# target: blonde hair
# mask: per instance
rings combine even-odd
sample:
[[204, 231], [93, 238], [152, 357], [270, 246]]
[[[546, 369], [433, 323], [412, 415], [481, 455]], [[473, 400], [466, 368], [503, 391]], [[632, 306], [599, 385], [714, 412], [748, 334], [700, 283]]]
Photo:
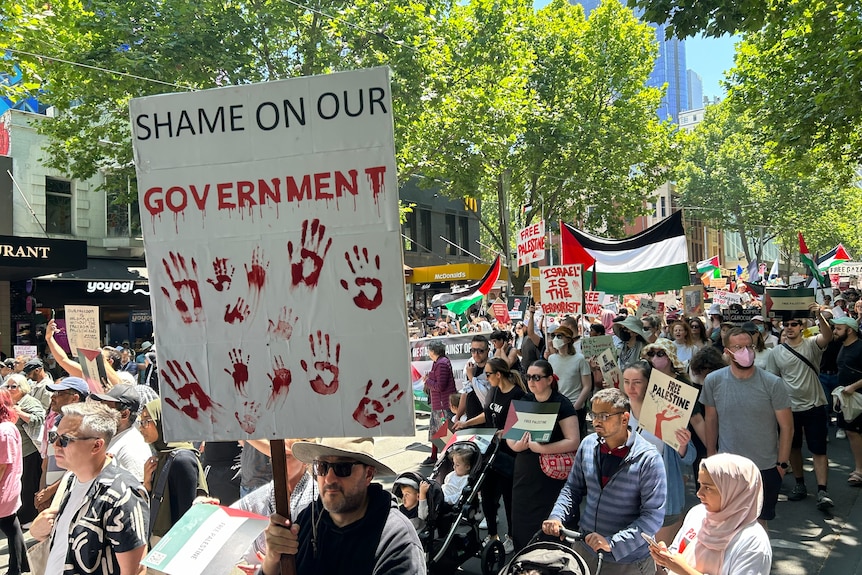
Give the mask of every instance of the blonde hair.
[[31, 387], [26, 377], [18, 373], [15, 373], [8, 376], [6, 380], [6, 384], [13, 382], [17, 384], [20, 391], [24, 394], [29, 394], [31, 391]]

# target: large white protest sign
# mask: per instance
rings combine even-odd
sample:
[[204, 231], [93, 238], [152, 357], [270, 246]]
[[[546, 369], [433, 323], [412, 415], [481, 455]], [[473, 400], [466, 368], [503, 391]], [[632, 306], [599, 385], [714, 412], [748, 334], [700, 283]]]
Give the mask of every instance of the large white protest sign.
[[541, 292], [541, 303], [543, 313], [547, 315], [566, 314], [574, 315], [581, 313], [581, 309], [583, 297], [582, 274], [582, 267], [579, 263], [571, 265], [545, 266], [539, 268]]
[[166, 439], [230, 440], [244, 437], [381, 436], [414, 434], [391, 101], [388, 70], [381, 68], [245, 86], [133, 99], [130, 111], [159, 362]]
[[520, 267], [544, 259], [545, 255], [545, 221], [543, 220], [518, 231], [517, 256], [517, 265]]
[[639, 421], [639, 428], [644, 429], [675, 449], [679, 449], [679, 442], [675, 436], [675, 431], [687, 427], [698, 397], [698, 390], [694, 387], [683, 382], [672, 378], [654, 368], [651, 373], [648, 389], [641, 410], [641, 417]]

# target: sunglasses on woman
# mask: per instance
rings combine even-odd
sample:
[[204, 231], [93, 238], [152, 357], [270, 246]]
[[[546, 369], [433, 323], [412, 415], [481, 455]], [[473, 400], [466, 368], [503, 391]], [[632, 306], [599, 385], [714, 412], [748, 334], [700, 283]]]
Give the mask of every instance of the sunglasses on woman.
[[537, 382], [549, 376], [544, 375], [534, 374], [533, 374], [527, 374], [525, 378], [529, 381]]
[[646, 353], [647, 357], [651, 358], [655, 356], [660, 357], [667, 357], [666, 351], [660, 350], [655, 351], [651, 350], [647, 352]]
[[312, 468], [315, 475], [321, 477], [326, 476], [331, 468], [337, 477], [344, 478], [348, 477], [352, 474], [352, 470], [355, 465], [360, 465], [361, 463], [356, 461], [348, 462], [329, 462], [316, 460], [312, 462]]

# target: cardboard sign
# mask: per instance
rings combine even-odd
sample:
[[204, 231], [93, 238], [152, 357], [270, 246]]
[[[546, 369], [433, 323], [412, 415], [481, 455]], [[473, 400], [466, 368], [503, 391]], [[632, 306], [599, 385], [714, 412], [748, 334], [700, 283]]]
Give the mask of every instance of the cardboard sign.
[[237, 509], [208, 504], [197, 504], [192, 506], [160, 540], [143, 560], [142, 565], [169, 575], [229, 575], [245, 551], [270, 522], [268, 518]]
[[[154, 323], [161, 345], [159, 363], [165, 440], [231, 440], [257, 438], [414, 435], [406, 314], [389, 69], [374, 69], [135, 99], [129, 105]], [[387, 352], [370, 359], [368, 341]]]
[[640, 297], [636, 314], [636, 318], [641, 318], [645, 315], [656, 315], [659, 311], [660, 306], [658, 301], [644, 297]]
[[13, 353], [15, 357], [24, 356], [30, 358], [34, 358], [38, 356], [38, 346], [32, 345], [13, 345]]
[[741, 294], [720, 290], [715, 290], [712, 294], [712, 301], [721, 305], [742, 304], [742, 299]]
[[694, 387], [671, 377], [653, 368], [639, 419], [639, 429], [644, 429], [675, 449], [679, 449], [679, 443], [675, 437], [675, 429], [686, 428], [693, 412], [698, 395], [698, 390]]
[[579, 263], [574, 265], [544, 266], [539, 268], [541, 289], [541, 300], [543, 313], [547, 315], [551, 314], [555, 315], [564, 314], [573, 315], [581, 313], [581, 309], [583, 297], [582, 274], [582, 267]]
[[605, 387], [610, 387], [621, 388], [622, 380], [622, 372], [620, 368], [614, 350], [605, 350], [598, 356], [597, 361], [602, 373]]
[[759, 308], [745, 308], [739, 309], [733, 306], [723, 315], [725, 321], [736, 323], [743, 323], [749, 321], [754, 317], [758, 315], [762, 315], [762, 310]]
[[584, 315], [596, 317], [600, 315], [603, 308], [603, 303], [605, 296], [605, 292], [597, 291], [584, 291], [585, 307]]
[[765, 288], [765, 300], [767, 312], [796, 312], [807, 311], [810, 304], [815, 302], [814, 288], [779, 289], [781, 288]]
[[72, 351], [75, 355], [80, 356], [78, 348], [93, 349], [101, 349], [99, 306], [89, 306], [67, 305], [65, 309], [65, 324], [68, 340]]
[[523, 437], [524, 433], [529, 432], [532, 440], [541, 443], [549, 442], [555, 425], [560, 405], [558, 402], [543, 402], [513, 400], [510, 404], [503, 435], [503, 438], [518, 441]]
[[492, 304], [492, 312], [494, 316], [500, 323], [507, 324], [511, 321], [506, 302], [499, 301]]
[[543, 220], [518, 231], [517, 256], [517, 265], [520, 267], [544, 259], [545, 255], [545, 221]]
[[862, 262], [846, 262], [830, 268], [829, 272], [842, 276], [858, 276], [862, 275]]
[[609, 335], [605, 335], [601, 336], [594, 336], [581, 338], [581, 353], [587, 358], [595, 357], [601, 354], [606, 350], [615, 351], [613, 340], [613, 336]]

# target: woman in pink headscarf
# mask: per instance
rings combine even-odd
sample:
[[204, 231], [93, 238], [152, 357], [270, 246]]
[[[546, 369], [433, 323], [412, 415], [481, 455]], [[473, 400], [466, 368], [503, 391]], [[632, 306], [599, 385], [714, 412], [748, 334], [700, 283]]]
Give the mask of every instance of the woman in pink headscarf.
[[702, 504], [690, 509], [669, 550], [663, 543], [649, 548], [657, 566], [669, 572], [685, 575], [768, 575], [771, 569], [772, 553], [767, 533], [757, 520], [763, 501], [761, 475], [755, 464], [745, 457], [721, 453], [703, 460], [699, 474], [700, 489], [696, 493]]

